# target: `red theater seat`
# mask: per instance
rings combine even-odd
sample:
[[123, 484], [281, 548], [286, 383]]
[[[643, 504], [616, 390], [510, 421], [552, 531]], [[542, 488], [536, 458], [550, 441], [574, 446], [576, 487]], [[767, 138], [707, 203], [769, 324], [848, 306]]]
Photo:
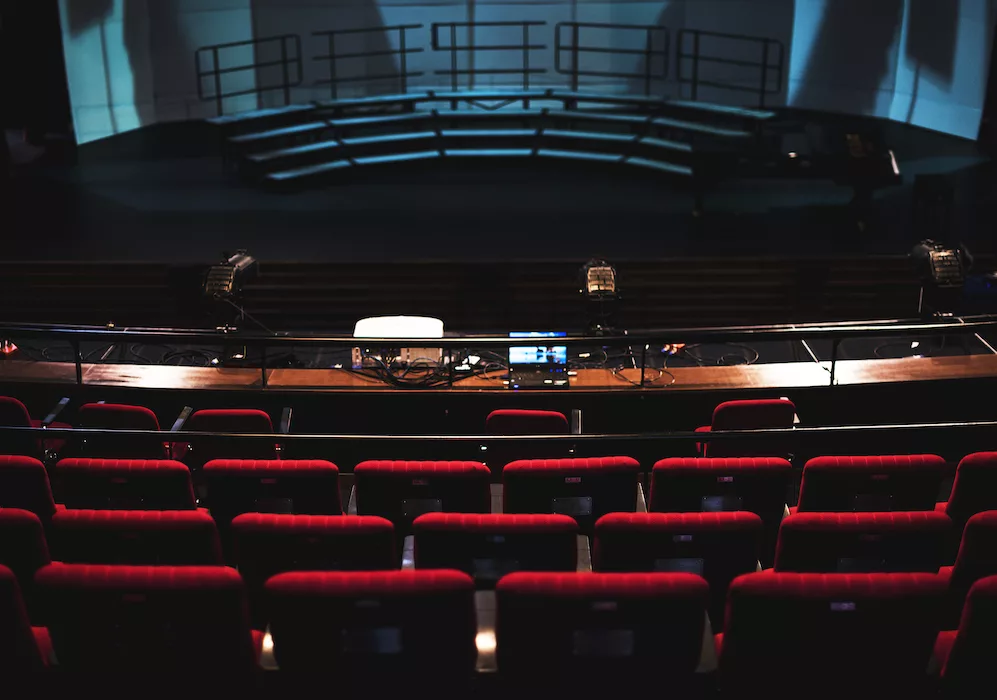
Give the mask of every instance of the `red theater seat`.
[[485, 423], [487, 433], [493, 435], [542, 435], [569, 434], [569, 424], [565, 415], [556, 411], [536, 410], [500, 409], [491, 412], [487, 417]]
[[99, 510], [187, 510], [197, 508], [189, 468], [180, 462], [171, 460], [111, 459], [84, 459], [60, 459], [54, 471], [57, 492], [60, 500], [67, 508]]
[[978, 513], [991, 510], [997, 510], [997, 452], [984, 452], [969, 455], [962, 459], [958, 465], [955, 479], [948, 502], [941, 505], [955, 525], [957, 532], [961, 532], [969, 518]]
[[[66, 442], [65, 438], [52, 438], [40, 441], [35, 435], [23, 434], [4, 434], [2, 452], [6, 454], [29, 456], [42, 459], [46, 449], [58, 451], [63, 447]], [[24, 404], [17, 399], [12, 397], [0, 396], [0, 425], [7, 427], [30, 427], [39, 428], [43, 426], [43, 421], [31, 418]], [[64, 429], [72, 428], [69, 424], [58, 422], [52, 422], [50, 427]]]
[[444, 461], [366, 461], [355, 466], [356, 499], [358, 514], [380, 516], [392, 521], [396, 526], [407, 530], [413, 520], [420, 515], [431, 512], [484, 513], [490, 512], [490, 472], [486, 466], [478, 462]]
[[38, 516], [29, 511], [13, 508], [0, 508], [0, 566], [4, 566], [11, 570], [17, 578], [21, 590], [30, 608], [34, 585], [33, 580], [37, 570], [50, 563], [51, 559], [43, 525]]
[[970, 589], [961, 618], [957, 632], [942, 632], [938, 640], [941, 653], [943, 687], [950, 697], [981, 697], [992, 694], [994, 689], [994, 662], [997, 657], [997, 575], [978, 580]]
[[[272, 460], [279, 458], [277, 446], [268, 442], [231, 440], [209, 440], [194, 438], [184, 445], [174, 445], [175, 454], [193, 469], [199, 468], [208, 462], [217, 459]], [[195, 432], [273, 434], [274, 430], [270, 416], [264, 411], [253, 409], [203, 409], [193, 413], [184, 424], [184, 430]]]
[[252, 512], [266, 512], [323, 515], [340, 515], [342, 511], [338, 480], [338, 468], [333, 463], [322, 460], [271, 460], [214, 460], [204, 465], [203, 473], [207, 487], [208, 504], [213, 515], [220, 525], [243, 513]]
[[[80, 456], [104, 458], [163, 459], [170, 456], [161, 436], [105, 436], [93, 435], [83, 437], [76, 441], [73, 452]], [[79, 428], [92, 428], [96, 429], [160, 431], [160, 425], [154, 412], [142, 406], [91, 403], [80, 406], [76, 421]]]
[[639, 463], [630, 457], [606, 457], [551, 460], [524, 460], [509, 463], [503, 472], [503, 493], [504, 513], [551, 513], [568, 515], [576, 519], [583, 528], [590, 528], [600, 516], [613, 512], [632, 512], [636, 510]]
[[502, 578], [497, 585], [497, 659], [500, 674], [518, 685], [559, 687], [574, 692], [580, 688], [590, 692], [604, 689], [603, 685], [625, 692], [654, 686], [676, 691], [692, 678], [702, 653], [708, 585], [701, 577], [689, 574], [649, 573], [515, 573]]
[[745, 689], [768, 687], [776, 678], [781, 687], [809, 688], [820, 697], [874, 696], [903, 697], [905, 693], [920, 693], [928, 680], [927, 669], [941, 617], [945, 583], [938, 576], [921, 573], [887, 574], [810, 574], [762, 572], [738, 577], [730, 587], [719, 661], [721, 690], [731, 694], [743, 694]]
[[763, 535], [763, 522], [757, 515], [747, 512], [721, 512], [717, 513], [614, 513], [600, 518], [595, 525], [593, 548], [593, 569], [602, 572], [647, 572], [690, 573], [702, 576], [710, 585], [710, 615], [717, 628], [721, 626], [727, 589], [731, 581], [739, 575], [755, 571], [758, 566]]
[[388, 570], [400, 567], [395, 551], [394, 529], [390, 521], [375, 516], [301, 515], [246, 513], [235, 518], [231, 524], [234, 547], [234, 560], [249, 589], [254, 625], [262, 628], [265, 624], [263, 587], [267, 580], [274, 575], [291, 571]]
[[222, 567], [119, 566], [53, 564], [39, 571], [35, 579], [59, 667], [89, 673], [113, 672], [117, 678], [139, 672], [157, 670], [185, 678], [224, 677], [228, 683], [255, 668], [256, 656], [248, 622], [243, 582], [236, 570]]
[[50, 539], [56, 560], [66, 563], [148, 565], [222, 565], [223, 561], [220, 543], [214, 521], [206, 512], [199, 510], [172, 511], [65, 510], [54, 515], [50, 529]]
[[412, 570], [384, 572], [295, 572], [276, 575], [266, 583], [274, 655], [282, 672], [319, 671], [336, 674], [337, 681], [362, 683], [367, 692], [386, 683], [409, 688], [413, 682], [426, 681], [438, 691], [453, 682], [465, 681], [473, 672], [476, 656], [476, 629], [473, 580], [462, 572], [442, 570]]
[[997, 511], [987, 511], [970, 517], [963, 531], [962, 538], [954, 566], [942, 568], [940, 573], [949, 583], [949, 603], [947, 621], [954, 626], [962, 609], [963, 603], [971, 587], [980, 579], [997, 575]]
[[20, 591], [17, 578], [9, 568], [0, 564], [0, 678], [3, 678], [3, 688], [13, 697], [18, 694], [15, 686], [12, 682], [15, 678], [43, 670], [46, 663], [30, 624]]
[[[486, 418], [485, 429], [487, 434], [505, 436], [528, 435], [567, 435], [570, 431], [569, 423], [565, 415], [560, 412], [541, 410], [500, 409], [491, 412]], [[527, 457], [534, 458], [556, 458], [569, 456], [570, 444], [552, 441], [523, 443], [506, 441], [490, 443], [487, 454], [487, 462], [494, 471], [499, 471], [509, 462]]]
[[0, 508], [17, 508], [33, 512], [46, 524], [56, 510], [47, 473], [43, 464], [35, 458], [24, 456], [0, 456]]
[[419, 516], [413, 524], [415, 566], [420, 569], [457, 569], [474, 576], [478, 584], [493, 585], [503, 575], [517, 571], [575, 571], [577, 566], [577, 541], [578, 525], [574, 519], [559, 515], [497, 514], [456, 514], [433, 513]]
[[[704, 432], [734, 430], [750, 430], [770, 428], [793, 428], [797, 408], [789, 399], [758, 399], [729, 401], [722, 403], [715, 408], [710, 426], [700, 427], [696, 432]], [[718, 440], [702, 444], [698, 447], [701, 457], [747, 457], [758, 456], [787, 457], [791, 451], [789, 443], [784, 440], [752, 439], [734, 439], [730, 440]]]
[[781, 525], [775, 563], [775, 571], [827, 573], [921, 572], [937, 573], [942, 565], [952, 526], [948, 517], [941, 513], [926, 511], [888, 513], [798, 513], [785, 519]]
[[940, 457], [932, 455], [902, 455], [898, 456], [819, 457], [808, 461], [804, 468], [797, 512], [922, 511], [934, 510], [941, 483], [945, 476], [945, 461]]

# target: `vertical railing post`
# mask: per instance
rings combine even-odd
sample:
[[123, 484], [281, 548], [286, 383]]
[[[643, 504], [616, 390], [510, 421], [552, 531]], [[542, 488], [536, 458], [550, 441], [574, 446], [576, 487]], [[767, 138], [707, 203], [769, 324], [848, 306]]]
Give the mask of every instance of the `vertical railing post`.
[[330, 84], [330, 96], [332, 100], [338, 100], [338, 83], [336, 66], [335, 45], [335, 32], [330, 32], [327, 37], [328, 41], [329, 66]]
[[[261, 346], [261, 381], [262, 389], [266, 390], [268, 386], [267, 365], [267, 350], [266, 346]], [[247, 357], [248, 355], [248, 348], [247, 350]]]
[[770, 41], [766, 40], [763, 43], [763, 53], [762, 70], [761, 83], [759, 97], [759, 107], [764, 107], [768, 80], [769, 42]]
[[578, 64], [579, 58], [579, 50], [580, 28], [577, 22], [572, 25], [572, 63], [571, 86], [572, 92], [577, 92], [579, 88], [579, 68]]
[[285, 100], [285, 106], [289, 106], [291, 103], [290, 80], [288, 59], [289, 61], [287, 42], [288, 37], [284, 36], [280, 40], [281, 50], [281, 60], [283, 83], [283, 89]]
[[841, 340], [835, 337], [832, 342], [831, 357], [830, 386], [834, 386], [836, 379], [836, 365], [839, 345]]
[[698, 99], [699, 62], [700, 46], [700, 34], [698, 30], [694, 30], [694, 36], [693, 74], [692, 83], [692, 92], [691, 99], [694, 101]]
[[[451, 89], [456, 92], [458, 88], [458, 76], [457, 72], [458, 68], [457, 51], [457, 27], [455, 23], [450, 26], [451, 32]], [[470, 29], [468, 31], [470, 34]]]
[[213, 58], [213, 66], [215, 89], [215, 93], [217, 106], [218, 116], [222, 116], [224, 109], [221, 82], [221, 76], [219, 62], [219, 50], [217, 46], [212, 48]]
[[82, 368], [83, 358], [79, 340], [74, 337], [71, 341], [71, 345], [73, 350], [76, 376], [76, 382], [78, 386], [83, 386], [83, 377]]
[[407, 64], [406, 41], [406, 29], [402, 25], [399, 29], [399, 49], [400, 57], [399, 61], [400, 65], [400, 86], [402, 94], [407, 94]]
[[[523, 24], [523, 87], [524, 91], [529, 90], [529, 72], [530, 68], [529, 57], [530, 53], [529, 44], [529, 25], [525, 21]], [[530, 104], [530, 99], [524, 100], [524, 108], [529, 110]]]
[[645, 96], [650, 97], [651, 91], [651, 86], [653, 39], [652, 28], [648, 27], [646, 30], [645, 52], [644, 56], [645, 60], [645, 73], [644, 77], [645, 89]]
[[641, 368], [640, 383], [640, 387], [643, 388], [645, 384], [646, 366], [647, 357], [648, 343], [645, 342], [642, 347], [641, 360]]

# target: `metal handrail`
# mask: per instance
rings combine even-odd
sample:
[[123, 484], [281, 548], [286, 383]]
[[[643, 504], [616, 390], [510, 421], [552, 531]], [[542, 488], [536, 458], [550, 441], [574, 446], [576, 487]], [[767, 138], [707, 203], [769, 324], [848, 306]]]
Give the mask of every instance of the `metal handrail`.
[[[530, 76], [548, 72], [545, 68], [530, 67], [530, 51], [547, 49], [547, 44], [530, 44], [529, 27], [546, 26], [547, 21], [469, 21], [467, 22], [455, 22], [433, 23], [431, 27], [431, 46], [434, 51], [450, 51], [451, 68], [433, 71], [437, 75], [449, 75], [451, 79], [451, 90], [458, 90], [459, 76], [467, 75], [472, 87], [476, 75], [522, 75], [523, 89], [527, 90], [530, 86]], [[468, 45], [459, 45], [457, 35], [457, 28], [467, 28], [473, 30], [482, 27], [521, 27], [523, 32], [522, 44], [501, 44], [475, 45], [472, 39]], [[468, 53], [473, 67], [473, 57], [477, 51], [517, 51], [522, 53], [522, 66], [518, 68], [499, 68], [481, 69], [474, 67], [459, 69], [458, 53], [462, 52]], [[440, 28], [449, 30], [449, 43], [443, 46], [440, 41]], [[525, 100], [524, 105], [529, 107], [529, 101]]]
[[[203, 101], [215, 100], [219, 117], [224, 114], [224, 102], [226, 98], [279, 90], [283, 90], [285, 106], [291, 104], [290, 88], [301, 86], [303, 79], [302, 52], [300, 36], [291, 34], [206, 46], [195, 50], [195, 67], [197, 78], [198, 98]], [[222, 88], [222, 75], [276, 66], [280, 66], [282, 70], [282, 80], [280, 84], [230, 92], [224, 92]], [[280, 42], [281, 56], [280, 60], [260, 62], [254, 61], [249, 64], [224, 68], [220, 67], [220, 51], [227, 49], [255, 46], [276, 41]], [[211, 53], [213, 58], [211, 70], [202, 70], [202, 56]], [[205, 93], [204, 82], [205, 77], [213, 77], [214, 92], [209, 95]], [[290, 67], [295, 65], [297, 74], [295, 79], [291, 80]], [[292, 44], [296, 50], [292, 54], [289, 49]]]
[[[313, 32], [313, 36], [327, 36], [328, 54], [312, 57], [316, 61], [329, 61], [329, 78], [315, 81], [316, 85], [329, 84], [332, 100], [338, 99], [338, 84], [345, 82], [368, 82], [378, 80], [399, 79], [402, 94], [407, 91], [408, 79], [424, 75], [424, 71], [408, 71], [408, 54], [424, 52], [423, 47], [408, 47], [406, 39], [406, 31], [423, 28], [424, 24], [405, 24], [399, 25], [327, 30]], [[398, 49], [391, 49], [372, 51], [365, 51], [336, 54], [336, 37], [346, 35], [389, 32], [398, 31]], [[399, 72], [389, 74], [340, 77], [337, 68], [337, 61], [344, 59], [366, 58], [378, 56], [395, 56], [399, 56]]]
[[[997, 328], [997, 315], [954, 319], [949, 322], [907, 322], [899, 320], [821, 324], [781, 325], [737, 327], [641, 330], [628, 335], [559, 337], [550, 342], [566, 346], [625, 346], [633, 349], [635, 368], [641, 371], [639, 386], [645, 386], [648, 352], [653, 345], [668, 342], [698, 343], [714, 341], [726, 342], [742, 340], [807, 340], [828, 339], [832, 341], [829, 375], [830, 385], [835, 385], [839, 345], [843, 339], [865, 335], [893, 336], [904, 335], [949, 335], [967, 333]], [[261, 349], [261, 387], [266, 390], [268, 382], [266, 348], [294, 345], [332, 345], [346, 347], [438, 347], [445, 350], [470, 347], [508, 347], [512, 344], [526, 344], [528, 339], [517, 340], [504, 336], [463, 336], [439, 338], [371, 338], [357, 339], [351, 336], [231, 334], [212, 331], [157, 329], [118, 329], [103, 327], [57, 327], [34, 324], [0, 324], [0, 332], [11, 337], [52, 337], [68, 342], [73, 350], [77, 384], [83, 386], [83, 357], [80, 343], [93, 340], [119, 342], [185, 341], [212, 344], [236, 342], [243, 346]]]
[[543, 442], [595, 443], [616, 441], [625, 442], [708, 442], [739, 439], [809, 439], [813, 436], [828, 435], [894, 434], [912, 432], [951, 430], [991, 430], [997, 428], [997, 421], [965, 421], [961, 422], [929, 422], [894, 424], [871, 424], [828, 426], [799, 426], [788, 428], [777, 428], [700, 432], [684, 431], [614, 434], [610, 433], [534, 435], [439, 435], [324, 433], [240, 433], [193, 431], [120, 430], [97, 428], [41, 428], [21, 426], [0, 426], [0, 434], [37, 433], [46, 438], [64, 438], [80, 436], [158, 437], [166, 442], [186, 442], [192, 439], [240, 440], [274, 442], [393, 442], [400, 443], [433, 441], [470, 443]]
[[[637, 78], [643, 79], [645, 96], [651, 96], [651, 85], [653, 80], [666, 81], [669, 72], [670, 46], [670, 33], [667, 27], [655, 25], [642, 25], [576, 22], [560, 22], [555, 27], [555, 71], [560, 74], [569, 75], [571, 79], [571, 89], [577, 92], [580, 76], [622, 78], [628, 79]], [[580, 46], [580, 34], [582, 29], [610, 29], [640, 31], [645, 31], [644, 49], [623, 49], [604, 46]], [[592, 70], [584, 71], [579, 69], [579, 53], [596, 53], [644, 56], [644, 72], [621, 72]], [[563, 68], [561, 58], [564, 51], [571, 51], [571, 69]], [[652, 59], [657, 56], [661, 56], [663, 60], [660, 74], [652, 71]], [[563, 28], [571, 28], [571, 43], [565, 47], [561, 33]], [[655, 34], [660, 34], [664, 39], [662, 48], [655, 50], [654, 45]]]
[[[758, 107], [765, 107], [766, 96], [780, 94], [783, 85], [785, 68], [785, 46], [781, 41], [764, 37], [690, 29], [683, 29], [678, 32], [677, 75], [677, 82], [691, 84], [691, 100], [698, 100], [698, 89], [701, 85], [734, 91], [758, 93]], [[730, 59], [717, 56], [703, 56], [701, 49], [701, 37], [708, 37], [746, 42], [758, 43], [762, 44], [762, 58], [761, 62]], [[747, 87], [735, 83], [703, 80], [699, 77], [700, 63], [711, 63], [761, 69], [759, 87]], [[686, 77], [683, 70], [684, 59], [692, 59], [692, 77]], [[693, 38], [692, 53], [685, 53], [685, 39], [690, 34]], [[776, 70], [775, 88], [771, 89], [769, 72]], [[778, 50], [777, 60], [771, 64], [771, 49], [774, 45]]]

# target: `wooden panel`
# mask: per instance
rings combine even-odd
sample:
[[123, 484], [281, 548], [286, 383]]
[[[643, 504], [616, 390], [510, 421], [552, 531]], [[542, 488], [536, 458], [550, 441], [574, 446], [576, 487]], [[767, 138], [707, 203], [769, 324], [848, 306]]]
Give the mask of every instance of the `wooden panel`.
[[[615, 375], [609, 369], [582, 369], [571, 377], [572, 392], [635, 392], [782, 389], [827, 386], [830, 380], [830, 363], [798, 362], [731, 366], [674, 368], [659, 376], [659, 370], [648, 369], [646, 376], [650, 383], [643, 390], [634, 385], [640, 378], [640, 370], [624, 370]], [[85, 384], [93, 386], [163, 389], [259, 390], [263, 386], [259, 369], [101, 364], [86, 364], [83, 368]], [[946, 357], [839, 361], [836, 370], [837, 384], [854, 385], [936, 380], [972, 379], [997, 376], [997, 355], [973, 355]], [[276, 369], [267, 371], [270, 390], [356, 392], [388, 392], [397, 390], [379, 380], [340, 369]], [[71, 363], [16, 361], [0, 361], [0, 381], [32, 383], [75, 383], [75, 369]], [[463, 379], [452, 388], [431, 389], [426, 391], [465, 393], [507, 392], [500, 372]], [[671, 384], [668, 372], [676, 379]]]

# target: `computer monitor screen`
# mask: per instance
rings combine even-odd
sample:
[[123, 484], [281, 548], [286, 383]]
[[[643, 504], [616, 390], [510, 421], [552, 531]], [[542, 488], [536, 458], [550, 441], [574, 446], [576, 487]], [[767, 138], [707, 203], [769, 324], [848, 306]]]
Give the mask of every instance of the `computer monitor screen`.
[[[509, 347], [510, 366], [523, 365], [541, 365], [554, 366], [567, 364], [567, 346], [554, 346], [546, 344], [534, 344], [536, 345], [514, 346]], [[566, 332], [514, 332], [510, 334], [510, 338], [544, 339], [549, 338], [566, 337]]]

